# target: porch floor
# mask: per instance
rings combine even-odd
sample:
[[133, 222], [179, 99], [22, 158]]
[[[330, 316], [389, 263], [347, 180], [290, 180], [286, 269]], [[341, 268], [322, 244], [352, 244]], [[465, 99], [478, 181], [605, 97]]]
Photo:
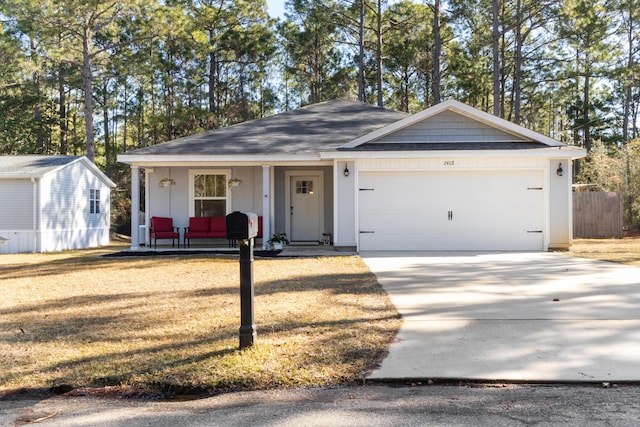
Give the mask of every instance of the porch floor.
[[[227, 241], [222, 241], [218, 242], [194, 243], [185, 249], [183, 245], [172, 247], [171, 244], [158, 244], [157, 248], [141, 245], [137, 252], [155, 252], [160, 253], [164, 252], [179, 253], [197, 252], [202, 251], [224, 254], [234, 254], [239, 252], [239, 247], [229, 247]], [[357, 251], [338, 251], [331, 245], [307, 245], [293, 244], [286, 246], [274, 256], [283, 257], [309, 257], [332, 256], [343, 256], [356, 255]], [[262, 248], [262, 242], [259, 241], [254, 244], [254, 252], [265, 252]]]

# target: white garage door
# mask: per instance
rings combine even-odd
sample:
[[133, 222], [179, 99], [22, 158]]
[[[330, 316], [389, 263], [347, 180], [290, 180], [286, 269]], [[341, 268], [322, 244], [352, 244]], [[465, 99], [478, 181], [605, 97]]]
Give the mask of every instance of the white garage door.
[[541, 171], [458, 171], [454, 172], [361, 172], [359, 176], [359, 250], [543, 250], [544, 204], [543, 175]]

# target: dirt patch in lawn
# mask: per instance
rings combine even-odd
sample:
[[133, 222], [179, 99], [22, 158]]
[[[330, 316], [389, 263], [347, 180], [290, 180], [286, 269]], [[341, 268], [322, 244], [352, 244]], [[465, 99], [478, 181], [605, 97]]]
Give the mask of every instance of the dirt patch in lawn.
[[88, 387], [110, 387], [126, 394], [126, 390], [146, 390], [150, 392], [206, 392], [300, 386], [329, 386], [357, 381], [376, 365], [397, 333], [400, 323], [399, 315], [380, 286], [358, 256], [287, 259], [259, 259], [254, 262], [255, 294], [255, 318], [258, 336], [254, 347], [238, 350], [239, 304], [239, 265], [237, 256], [205, 255], [109, 258], [100, 256], [121, 249], [110, 249], [65, 252], [53, 254], [0, 255], [0, 396], [21, 389], [77, 390]]

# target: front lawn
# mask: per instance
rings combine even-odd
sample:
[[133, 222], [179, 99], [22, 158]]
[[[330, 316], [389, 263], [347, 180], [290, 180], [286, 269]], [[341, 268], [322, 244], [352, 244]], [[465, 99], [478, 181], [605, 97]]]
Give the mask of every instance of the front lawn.
[[399, 315], [360, 258], [351, 256], [326, 258], [290, 259], [256, 259], [254, 266], [255, 290], [255, 318], [258, 335], [256, 345], [242, 351], [238, 349], [239, 305], [239, 264], [236, 256], [166, 256], [131, 258], [105, 258], [98, 256], [108, 249], [42, 254], [0, 255], [0, 393], [19, 388], [84, 387], [116, 386], [120, 390], [140, 390], [171, 392], [204, 391], [209, 392], [289, 386], [335, 385], [357, 381], [380, 360], [400, 327]]
[[575, 239], [569, 253], [574, 256], [615, 262], [640, 267], [640, 236], [627, 236], [622, 239]]

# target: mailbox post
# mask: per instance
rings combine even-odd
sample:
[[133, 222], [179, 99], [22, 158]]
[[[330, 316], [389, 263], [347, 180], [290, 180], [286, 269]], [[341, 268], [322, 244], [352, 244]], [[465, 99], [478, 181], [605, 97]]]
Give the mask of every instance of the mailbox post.
[[257, 234], [258, 222], [258, 218], [256, 214], [252, 213], [244, 213], [236, 211], [226, 216], [227, 239], [238, 241], [240, 252], [240, 291], [241, 313], [241, 325], [239, 329], [240, 347], [242, 349], [253, 345], [257, 335], [254, 320], [254, 297], [253, 274], [253, 256], [254, 238]]

